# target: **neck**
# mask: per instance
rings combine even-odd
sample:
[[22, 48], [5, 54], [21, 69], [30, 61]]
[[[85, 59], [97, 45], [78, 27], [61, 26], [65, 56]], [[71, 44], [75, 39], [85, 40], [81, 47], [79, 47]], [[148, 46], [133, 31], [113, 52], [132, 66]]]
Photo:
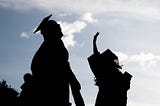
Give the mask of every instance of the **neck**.
[[63, 40], [60, 38], [51, 38], [49, 39], [44, 39], [44, 42], [48, 43], [61, 42]]

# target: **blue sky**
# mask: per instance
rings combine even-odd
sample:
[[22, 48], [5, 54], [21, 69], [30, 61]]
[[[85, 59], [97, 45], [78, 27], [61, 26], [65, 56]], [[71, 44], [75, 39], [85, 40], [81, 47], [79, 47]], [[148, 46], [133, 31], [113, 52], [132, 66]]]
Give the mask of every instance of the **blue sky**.
[[[13, 87], [19, 91], [20, 91], [20, 87], [23, 82], [23, 74], [30, 71], [30, 66], [33, 55], [39, 47], [43, 40], [42, 36], [38, 33], [33, 35], [33, 30], [35, 29], [42, 19], [50, 14], [54, 14], [51, 19], [53, 19], [60, 23], [64, 35], [63, 40], [70, 54], [69, 61], [74, 72], [81, 84], [82, 88], [81, 90], [86, 106], [94, 106], [96, 96], [98, 89], [94, 84], [94, 77], [90, 69], [86, 58], [92, 54], [92, 42], [93, 36], [97, 31], [100, 32], [97, 43], [98, 49], [102, 52], [108, 48], [109, 48], [118, 55], [120, 63], [124, 65], [122, 71], [122, 72], [127, 71], [133, 75], [133, 78], [131, 82], [131, 88], [128, 92], [128, 106], [159, 106], [160, 104], [159, 97], [160, 99], [160, 72], [159, 68], [160, 64], [160, 51], [159, 47], [160, 43], [160, 0], [93, 0], [69, 0], [24, 0], [26, 1], [18, 0], [1, 0], [0, 3], [0, 54], [0, 80], [5, 79]], [[71, 100], [74, 104], [73, 100], [71, 95]]]

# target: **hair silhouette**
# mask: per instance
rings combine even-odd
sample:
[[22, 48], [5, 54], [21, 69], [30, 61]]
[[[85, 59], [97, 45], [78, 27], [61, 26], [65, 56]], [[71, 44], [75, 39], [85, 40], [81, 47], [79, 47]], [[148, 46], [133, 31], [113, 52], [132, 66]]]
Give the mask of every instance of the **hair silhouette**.
[[93, 42], [93, 54], [87, 58], [91, 69], [93, 73], [95, 76], [96, 85], [97, 85], [99, 89], [96, 100], [95, 105], [96, 106], [108, 106], [106, 105], [115, 106], [126, 106], [127, 104], [127, 92], [130, 88], [130, 82], [132, 75], [127, 72], [123, 73], [119, 70], [123, 68], [119, 65], [118, 57], [109, 49], [105, 50], [102, 54], [98, 51], [96, 43], [97, 37], [99, 34], [99, 32], [97, 32], [94, 37]]

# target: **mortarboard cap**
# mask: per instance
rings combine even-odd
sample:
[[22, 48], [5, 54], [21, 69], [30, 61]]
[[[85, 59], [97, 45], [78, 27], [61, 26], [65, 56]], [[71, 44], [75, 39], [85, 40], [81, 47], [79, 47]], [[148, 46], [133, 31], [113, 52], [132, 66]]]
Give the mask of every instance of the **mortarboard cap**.
[[102, 53], [101, 54], [102, 57], [106, 59], [112, 59], [110, 60], [118, 59], [118, 57], [109, 49], [106, 50]]
[[46, 23], [52, 15], [52, 14], [44, 18], [40, 24], [39, 25], [34, 32], [35, 33], [40, 30], [44, 27]]
[[105, 50], [102, 54], [101, 52], [101, 57], [106, 60], [110, 61], [114, 61], [116, 63], [116, 67], [122, 69], [122, 66], [119, 65], [118, 57], [109, 49]]

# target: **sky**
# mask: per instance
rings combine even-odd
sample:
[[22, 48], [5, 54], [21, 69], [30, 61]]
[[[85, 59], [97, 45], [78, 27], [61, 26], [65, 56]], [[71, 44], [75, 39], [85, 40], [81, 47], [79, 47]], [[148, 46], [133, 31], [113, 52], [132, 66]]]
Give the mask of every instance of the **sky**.
[[[133, 75], [131, 82], [131, 87], [128, 93], [127, 106], [160, 106], [160, 67], [160, 47], [159, 49], [160, 41], [160, 0], [88, 0], [0, 0], [0, 65], [0, 80], [6, 80], [8, 84], [20, 92], [20, 87], [23, 82], [23, 75], [28, 72], [31, 73], [30, 67], [31, 61], [35, 53], [43, 41], [43, 39], [40, 33], [32, 34], [43, 18], [51, 14], [53, 15], [51, 18], [60, 24], [64, 35], [63, 40], [65, 45], [69, 52], [69, 60], [72, 69], [81, 85], [81, 92], [85, 102], [86, 106], [94, 106], [95, 101], [98, 90], [98, 87], [94, 85], [94, 76], [89, 66], [87, 59], [92, 53], [92, 43], [93, 37], [96, 32], [100, 32], [97, 41], [97, 45], [100, 52], [102, 52], [109, 48], [119, 57], [120, 64], [124, 65], [121, 71], [124, 72], [126, 71]], [[70, 99], [74, 106], [72, 95], [70, 95]]]

